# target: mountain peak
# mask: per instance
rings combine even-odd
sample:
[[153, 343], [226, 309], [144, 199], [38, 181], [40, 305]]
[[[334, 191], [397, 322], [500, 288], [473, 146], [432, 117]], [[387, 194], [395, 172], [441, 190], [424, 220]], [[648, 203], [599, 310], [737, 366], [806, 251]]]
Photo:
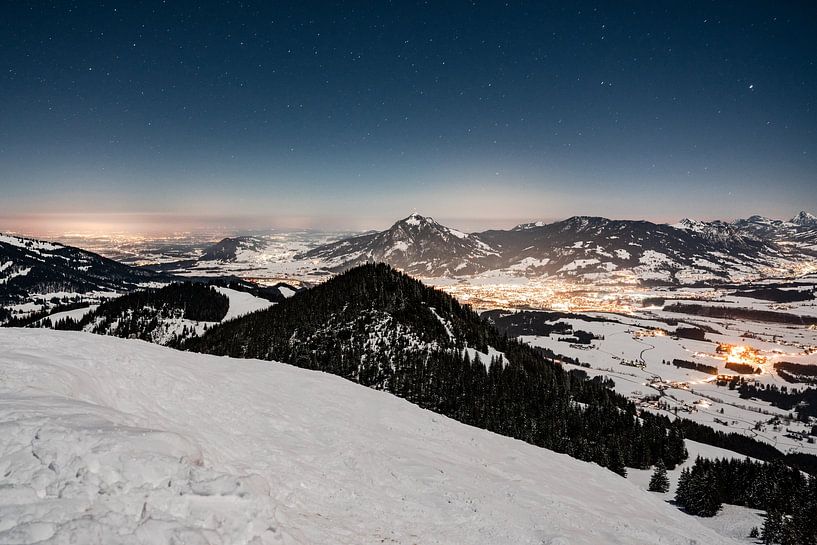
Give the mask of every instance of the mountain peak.
[[397, 222], [395, 225], [399, 225], [403, 224], [411, 226], [432, 225], [439, 225], [433, 218], [429, 217], [423, 216], [416, 212], [413, 212], [411, 215]]
[[705, 229], [705, 224], [699, 220], [695, 220], [688, 218], [684, 218], [672, 226], [679, 229], [697, 232], [701, 232]]
[[802, 226], [810, 226], [817, 225], [817, 216], [816, 216], [805, 211], [801, 211], [799, 214], [790, 220], [791, 223]]
[[545, 222], [540, 220], [540, 221], [526, 223], [520, 224], [516, 226], [511, 230], [515, 231], [524, 231], [536, 228], [540, 228], [545, 226], [548, 224]]
[[430, 217], [423, 216], [415, 212], [406, 218], [395, 223], [388, 232], [396, 233], [396, 236], [408, 235], [410, 237], [441, 237], [445, 240], [452, 238], [463, 240], [472, 239], [471, 235], [453, 228], [448, 227], [439, 223]]
[[354, 237], [311, 249], [299, 257], [306, 259], [322, 259], [338, 269], [348, 268], [356, 264], [373, 261], [382, 261], [419, 276], [450, 276], [456, 274], [471, 274], [484, 269], [481, 262], [490, 257], [498, 255], [496, 250], [481, 240], [478, 236], [447, 227], [428, 217], [415, 213], [396, 222], [387, 230]]
[[573, 216], [561, 222], [562, 230], [569, 230], [582, 231], [591, 228], [597, 228], [605, 225], [611, 221], [606, 218], [595, 216], [582, 216]]
[[751, 216], [745, 220], [754, 223], [771, 223], [772, 221], [767, 217], [760, 215], [756, 214]]

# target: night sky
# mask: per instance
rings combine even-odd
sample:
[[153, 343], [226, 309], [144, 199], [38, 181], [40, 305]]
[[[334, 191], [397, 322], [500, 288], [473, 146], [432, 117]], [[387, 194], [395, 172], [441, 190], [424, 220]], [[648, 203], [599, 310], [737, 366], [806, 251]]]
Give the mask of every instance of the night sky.
[[675, 221], [683, 217], [730, 219], [755, 213], [786, 218], [803, 209], [817, 212], [817, 10], [815, 2], [448, 2], [3, 2], [0, 18], [0, 227], [70, 225], [78, 220], [108, 226], [146, 224], [174, 227], [215, 223], [245, 226], [383, 227], [415, 209], [462, 228], [474, 229], [582, 214]]

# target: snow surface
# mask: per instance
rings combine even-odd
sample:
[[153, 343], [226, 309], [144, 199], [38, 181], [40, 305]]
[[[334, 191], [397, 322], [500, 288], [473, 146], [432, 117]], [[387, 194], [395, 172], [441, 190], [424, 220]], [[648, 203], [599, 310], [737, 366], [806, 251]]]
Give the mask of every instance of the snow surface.
[[260, 310], [270, 307], [273, 303], [266, 299], [261, 298], [248, 293], [228, 288], [220, 287], [215, 287], [216, 290], [229, 298], [229, 304], [228, 311], [222, 321], [227, 321]]
[[296, 292], [296, 291], [288, 287], [284, 286], [278, 286], [278, 291], [286, 298], [292, 297]]
[[[748, 537], [753, 527], [762, 528], [765, 519], [763, 511], [735, 505], [724, 504], [719, 512], [713, 517], [707, 517], [697, 518], [702, 524], [715, 530], [720, 534], [748, 543], [759, 543], [758, 541]], [[655, 497], [667, 502], [673, 501], [679, 478], [683, 469], [692, 467], [697, 457], [712, 459], [726, 459], [743, 460], [747, 458], [731, 451], [693, 441], [685, 440], [689, 456], [686, 461], [667, 473], [670, 484], [670, 490], [666, 493], [651, 492]], [[644, 490], [648, 489], [653, 469], [646, 470], [628, 469], [628, 479]]]
[[399, 399], [328, 375], [270, 362], [239, 360], [179, 352], [139, 341], [52, 330], [0, 329], [0, 543], [141, 543], [298, 544], [427, 543], [592, 545], [607, 544], [735, 544], [633, 484], [603, 468], [449, 420]]

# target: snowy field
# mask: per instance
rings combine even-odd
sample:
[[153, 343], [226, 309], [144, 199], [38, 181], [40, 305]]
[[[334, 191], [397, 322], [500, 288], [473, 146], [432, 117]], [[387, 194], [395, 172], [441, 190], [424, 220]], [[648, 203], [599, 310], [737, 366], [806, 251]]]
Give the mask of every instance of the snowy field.
[[[600, 322], [578, 319], [555, 320], [569, 324], [575, 329], [590, 332], [599, 337], [586, 346], [559, 341], [564, 335], [555, 333], [549, 336], [521, 336], [522, 340], [532, 345], [549, 349], [560, 355], [575, 358], [591, 367], [582, 369], [592, 376], [602, 375], [613, 379], [617, 391], [631, 398], [647, 410], [684, 417], [726, 432], [739, 432], [770, 444], [784, 452], [808, 452], [817, 455], [817, 445], [807, 439], [812, 424], [789, 419], [790, 411], [774, 407], [771, 403], [753, 399], [742, 399], [737, 391], [717, 384], [716, 377], [700, 371], [664, 364], [678, 359], [716, 367], [720, 377], [740, 376], [736, 371], [726, 368], [726, 358], [717, 351], [719, 345], [747, 346], [755, 350], [765, 362], [756, 366], [760, 372], [741, 376], [757, 384], [799, 389], [807, 385], [787, 383], [774, 370], [774, 362], [790, 362], [807, 365], [817, 365], [817, 331], [808, 327], [741, 320], [716, 319], [676, 314], [652, 308], [628, 315], [593, 313], [588, 315], [611, 320]], [[673, 337], [670, 333], [678, 327], [700, 326], [717, 332], [706, 332], [706, 341]], [[669, 326], [663, 319], [682, 320], [677, 326]], [[660, 395], [661, 407], [653, 398]]]
[[635, 484], [595, 465], [460, 424], [395, 398], [328, 375], [274, 363], [181, 353], [139, 341], [48, 330], [0, 329], [0, 544], [31, 543], [349, 544], [390, 543], [604, 545], [737, 544]]

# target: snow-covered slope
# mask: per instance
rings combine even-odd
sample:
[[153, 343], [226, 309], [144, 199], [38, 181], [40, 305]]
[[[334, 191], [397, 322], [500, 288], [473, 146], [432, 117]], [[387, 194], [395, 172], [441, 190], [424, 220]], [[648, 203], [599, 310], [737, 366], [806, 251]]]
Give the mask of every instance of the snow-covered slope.
[[71, 332], [1, 329], [0, 342], [0, 543], [160, 543], [299, 544], [431, 543], [506, 544], [735, 544], [610, 471], [552, 452], [460, 424], [390, 396], [331, 376], [275, 363], [214, 357], [180, 352], [141, 342]]
[[249, 236], [240, 236], [242, 237], [226, 238], [211, 246], [205, 250], [203, 254], [199, 257], [198, 261], [235, 261], [239, 253], [245, 251], [258, 251], [263, 248], [264, 244], [260, 238]]
[[817, 227], [817, 216], [814, 215], [805, 211], [801, 211], [799, 214], [790, 220], [790, 223], [798, 225], [802, 227]]
[[216, 290], [229, 298], [229, 309], [222, 321], [230, 320], [260, 310], [267, 308], [273, 304], [271, 301], [256, 296], [251, 293], [244, 292], [233, 289], [222, 287], [215, 287]]

